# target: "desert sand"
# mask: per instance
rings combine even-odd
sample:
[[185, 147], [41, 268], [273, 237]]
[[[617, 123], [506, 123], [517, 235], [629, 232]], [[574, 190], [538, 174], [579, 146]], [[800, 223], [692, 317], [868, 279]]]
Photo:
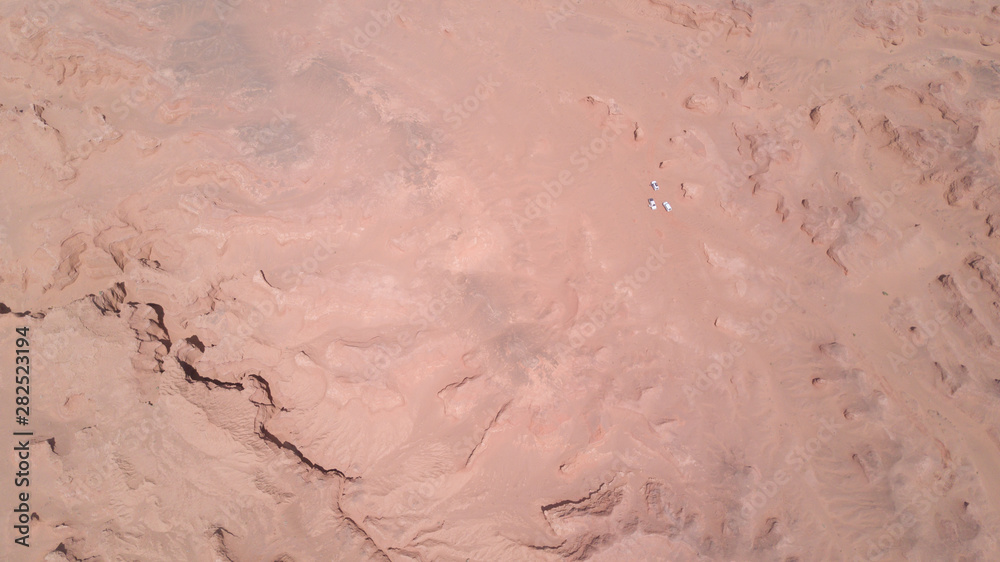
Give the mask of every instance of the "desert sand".
[[[784, 561], [987, 561], [1000, 559], [1000, 6], [991, 1], [563, 0], [482, 3], [375, 0], [366, 2], [13, 0], [0, 5], [0, 294], [2, 559], [60, 561]], [[30, 357], [30, 417], [16, 423], [16, 365]], [[30, 485], [14, 476], [29, 450]]]

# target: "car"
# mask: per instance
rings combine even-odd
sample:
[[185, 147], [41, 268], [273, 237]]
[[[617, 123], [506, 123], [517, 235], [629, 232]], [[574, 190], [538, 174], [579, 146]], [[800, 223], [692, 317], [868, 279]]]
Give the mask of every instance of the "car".
[[657, 181], [653, 180], [651, 183], [651, 185], [655, 192], [659, 190], [659, 187]]
[[649, 198], [648, 201], [649, 207], [654, 210], [656, 209], [656, 202], [653, 200], [655, 199]]
[[664, 201], [663, 200], [663, 205], [664, 209], [668, 212], [672, 211], [672, 207], [671, 206], [668, 202]]

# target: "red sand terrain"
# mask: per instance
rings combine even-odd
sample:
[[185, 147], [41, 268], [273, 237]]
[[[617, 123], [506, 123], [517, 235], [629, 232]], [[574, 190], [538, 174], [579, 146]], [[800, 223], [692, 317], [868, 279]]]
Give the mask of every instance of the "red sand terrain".
[[[640, 560], [807, 561], [834, 560], [991, 561], [1000, 559], [1000, 98], [1000, 7], [995, 1], [551, 0], [544, 2], [285, 2], [264, 0], [33, 2], [13, 0], [0, 5], [0, 361], [0, 425], [6, 438], [0, 476], [3, 560], [87, 561], [457, 561]], [[15, 424], [15, 349], [30, 348], [30, 419]], [[18, 431], [30, 430], [30, 486], [16, 486]], [[29, 492], [27, 548], [18, 543], [19, 493]]]

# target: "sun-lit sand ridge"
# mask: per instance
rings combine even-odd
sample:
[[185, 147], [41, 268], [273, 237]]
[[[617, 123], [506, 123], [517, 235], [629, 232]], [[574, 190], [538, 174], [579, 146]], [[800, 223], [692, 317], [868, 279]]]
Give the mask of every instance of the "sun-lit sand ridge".
[[[30, 326], [32, 337], [32, 547], [13, 545], [13, 454], [3, 466], [4, 556], [12, 560], [369, 560], [966, 560], [998, 560], [1000, 349], [1000, 6], [984, 1], [779, 2], [774, 0], [493, 2], [129, 2], [52, 0], [1, 5], [0, 356], [11, 366], [16, 326]], [[9, 431], [13, 377], [3, 376], [1, 419]]]

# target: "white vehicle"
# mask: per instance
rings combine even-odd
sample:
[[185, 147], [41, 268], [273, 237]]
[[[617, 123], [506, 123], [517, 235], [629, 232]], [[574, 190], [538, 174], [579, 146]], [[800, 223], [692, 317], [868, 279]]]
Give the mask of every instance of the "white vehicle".
[[649, 198], [648, 201], [649, 207], [654, 210], [656, 209], [656, 202], [653, 200], [655, 199]]
[[659, 187], [657, 181], [656, 182], [655, 180], [651, 182], [651, 185], [655, 192], [659, 190]]
[[664, 201], [663, 202], [663, 206], [667, 212], [673, 211], [671, 206], [668, 202]]

